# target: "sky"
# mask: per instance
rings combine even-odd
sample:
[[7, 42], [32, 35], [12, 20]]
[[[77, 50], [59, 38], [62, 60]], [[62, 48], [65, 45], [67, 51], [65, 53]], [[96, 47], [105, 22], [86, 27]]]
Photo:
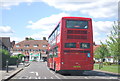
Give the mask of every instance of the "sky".
[[105, 40], [108, 40], [108, 36], [110, 35], [110, 31], [112, 31], [112, 26], [114, 25], [114, 21], [117, 21], [118, 19], [118, 2], [119, 0], [77, 0], [2, 0], [0, 3], [0, 37], [10, 37], [10, 40], [13, 41], [19, 42], [25, 39], [25, 37], [31, 37], [37, 40], [42, 40], [44, 36], [45, 37], [48, 38], [48, 37], [58, 23], [60, 21], [61, 17], [70, 16], [85, 17], [92, 18], [93, 30], [93, 34], [94, 40], [96, 44], [100, 44], [100, 41], [105, 42]]

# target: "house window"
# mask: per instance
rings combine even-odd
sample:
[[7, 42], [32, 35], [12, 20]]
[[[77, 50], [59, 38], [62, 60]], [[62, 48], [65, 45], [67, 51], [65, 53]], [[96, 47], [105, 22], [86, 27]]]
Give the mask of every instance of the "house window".
[[29, 47], [29, 45], [24, 45], [24, 47]]
[[16, 47], [20, 47], [20, 45], [16, 45]]
[[36, 44], [34, 45], [32, 46], [34, 47], [38, 47], [38, 45]]
[[43, 47], [47, 47], [47, 45], [43, 45]]

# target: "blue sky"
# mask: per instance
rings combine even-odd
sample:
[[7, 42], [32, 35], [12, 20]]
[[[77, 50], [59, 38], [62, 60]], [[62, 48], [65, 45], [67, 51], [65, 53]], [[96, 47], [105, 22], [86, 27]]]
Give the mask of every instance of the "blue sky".
[[[2, 11], [2, 18], [1, 19], [2, 23], [0, 23], [0, 37], [11, 37], [11, 41], [14, 40], [18, 42], [24, 40], [25, 37], [31, 37], [35, 39], [41, 39], [45, 36], [47, 38], [59, 21], [61, 17], [66, 16], [72, 16], [89, 17], [93, 19], [94, 40], [98, 45], [100, 40], [103, 41], [104, 41], [107, 39], [107, 35], [109, 35], [112, 28], [113, 21], [116, 21], [117, 19], [117, 8], [118, 0], [110, 0], [109, 2], [104, 0], [96, 1], [96, 2], [94, 1], [88, 2], [84, 0], [85, 1], [73, 0], [75, 1], [69, 0], [52, 0], [54, 1], [46, 0], [16, 0], [18, 1], [14, 0], [11, 3], [11, 0], [4, 0], [0, 6], [0, 11]], [[1, 15], [1, 13], [0, 14]]]

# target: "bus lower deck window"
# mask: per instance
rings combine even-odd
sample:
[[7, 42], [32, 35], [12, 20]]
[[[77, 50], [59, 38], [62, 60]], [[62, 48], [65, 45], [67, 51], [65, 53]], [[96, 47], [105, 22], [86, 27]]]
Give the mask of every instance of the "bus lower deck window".
[[76, 43], [65, 43], [65, 48], [76, 48]]
[[90, 43], [80, 43], [80, 48], [90, 48]]

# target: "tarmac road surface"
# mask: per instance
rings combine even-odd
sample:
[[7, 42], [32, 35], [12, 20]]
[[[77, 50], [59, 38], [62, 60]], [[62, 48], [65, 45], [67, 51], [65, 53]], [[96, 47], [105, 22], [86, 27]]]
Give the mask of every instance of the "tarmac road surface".
[[55, 71], [49, 70], [49, 69], [46, 64], [46, 62], [31, 62], [29, 66], [25, 68], [23, 69], [25, 70], [23, 70], [13, 77], [10, 79], [98, 79], [96, 80], [101, 79], [107, 79], [107, 81], [110, 79], [114, 79], [112, 80], [117, 79], [118, 79], [118, 75], [107, 73], [96, 71], [92, 70], [94, 71], [86, 71], [82, 74], [84, 75], [76, 76], [66, 75], [62, 75], [58, 73], [53, 72]]

